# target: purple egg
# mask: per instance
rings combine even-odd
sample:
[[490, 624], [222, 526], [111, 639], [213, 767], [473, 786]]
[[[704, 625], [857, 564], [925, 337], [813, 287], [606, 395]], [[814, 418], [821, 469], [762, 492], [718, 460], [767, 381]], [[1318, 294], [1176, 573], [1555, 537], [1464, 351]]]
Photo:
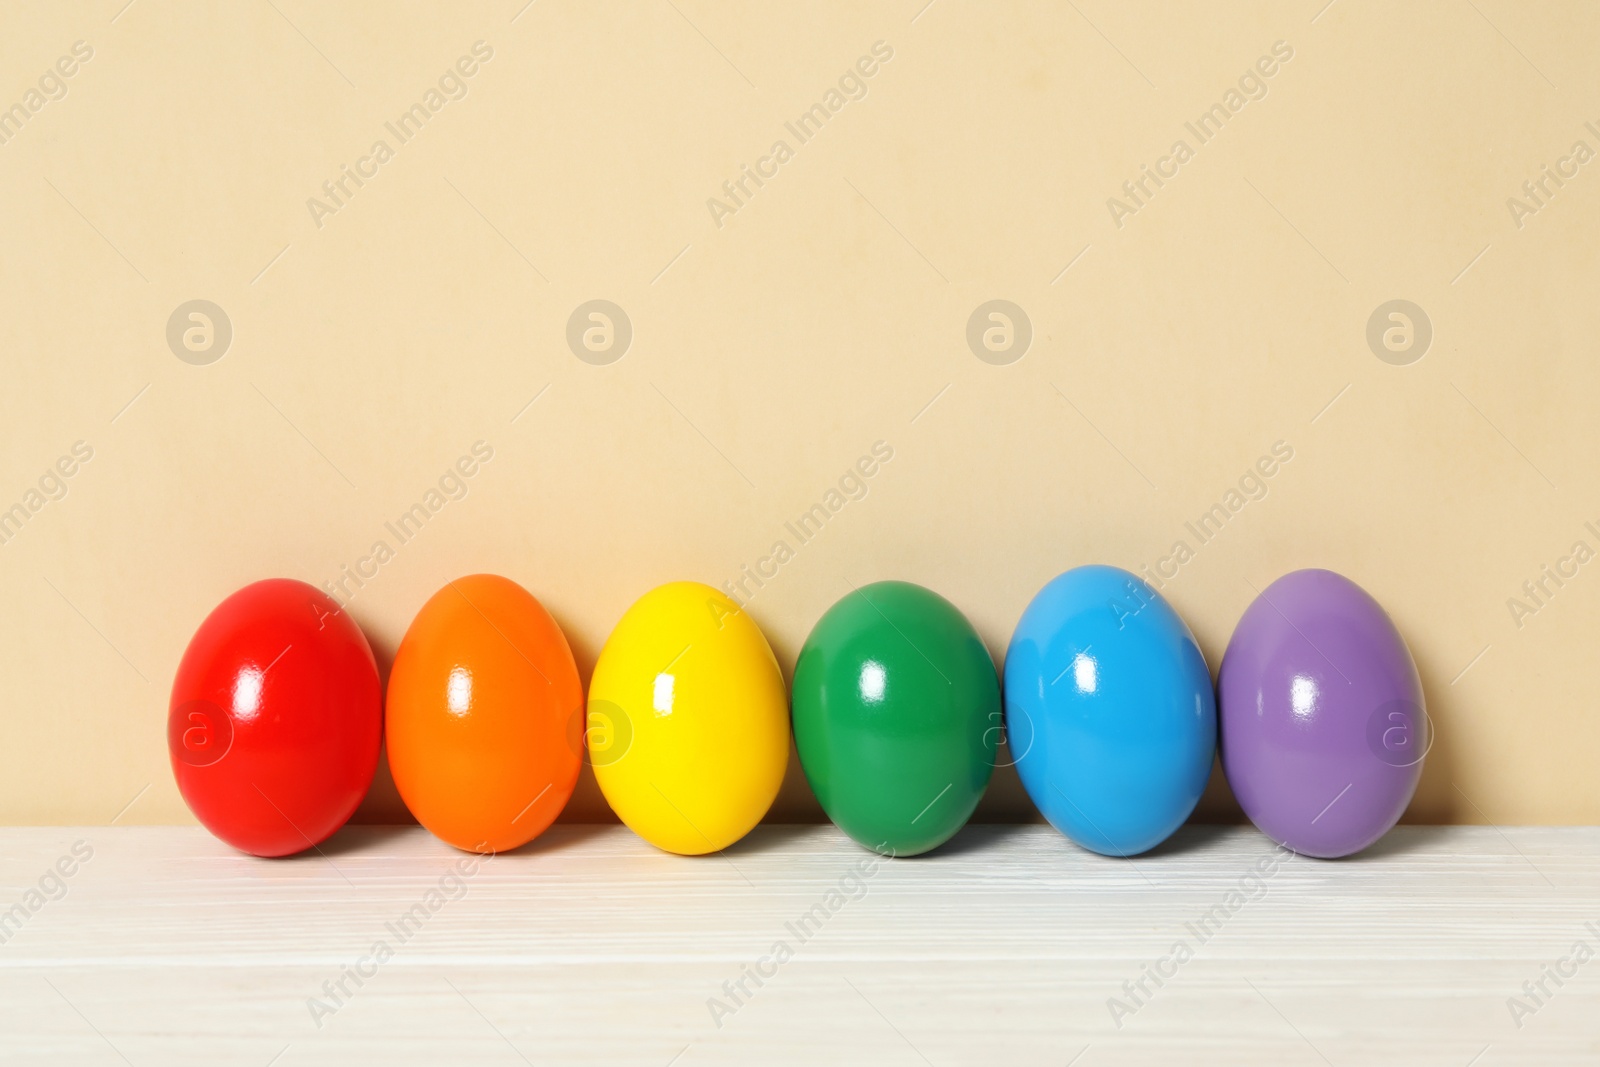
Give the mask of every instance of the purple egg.
[[1307, 568], [1278, 578], [1250, 604], [1232, 635], [1219, 670], [1219, 745], [1224, 772], [1245, 813], [1269, 837], [1301, 854], [1324, 858], [1348, 856], [1373, 844], [1400, 819], [1416, 789], [1430, 737], [1420, 679], [1405, 642], [1383, 608], [1359, 586], [1335, 572]]

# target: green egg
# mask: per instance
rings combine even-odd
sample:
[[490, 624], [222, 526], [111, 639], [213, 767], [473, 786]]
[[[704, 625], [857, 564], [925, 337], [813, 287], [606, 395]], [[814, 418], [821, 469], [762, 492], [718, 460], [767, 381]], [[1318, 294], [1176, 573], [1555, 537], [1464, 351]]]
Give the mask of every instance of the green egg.
[[908, 856], [925, 852], [945, 842], [968, 821], [991, 780], [1002, 720], [999, 683], [992, 660], [974, 628], [955, 606], [934, 592], [909, 582], [887, 581], [864, 586], [839, 600], [814, 626], [800, 654], [793, 679], [793, 723], [799, 758], [811, 787], [830, 819], [858, 843], [885, 855]]

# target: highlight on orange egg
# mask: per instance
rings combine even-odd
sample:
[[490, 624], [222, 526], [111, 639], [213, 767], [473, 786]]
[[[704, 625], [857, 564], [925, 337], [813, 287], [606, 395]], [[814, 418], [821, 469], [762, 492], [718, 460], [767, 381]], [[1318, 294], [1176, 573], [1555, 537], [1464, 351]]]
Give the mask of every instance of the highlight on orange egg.
[[386, 708], [387, 753], [398, 792], [419, 822], [439, 838], [465, 851], [488, 853], [514, 849], [541, 834], [563, 810], [575, 787], [581, 764], [581, 746], [572, 742], [571, 723], [582, 713], [583, 689], [565, 634], [543, 605], [523, 587], [501, 575], [477, 574], [450, 581], [423, 605], [401, 642], [390, 678]]

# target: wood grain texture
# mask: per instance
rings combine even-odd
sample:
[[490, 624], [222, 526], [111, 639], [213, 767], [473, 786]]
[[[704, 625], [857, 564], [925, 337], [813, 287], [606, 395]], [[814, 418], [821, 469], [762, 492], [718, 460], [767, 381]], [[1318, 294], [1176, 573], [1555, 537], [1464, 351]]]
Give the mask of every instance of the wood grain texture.
[[[930, 857], [875, 861], [831, 827], [764, 827], [721, 856], [688, 859], [659, 853], [622, 828], [560, 826], [529, 846], [461, 873], [463, 856], [416, 828], [349, 828], [321, 850], [284, 861], [251, 860], [193, 828], [37, 828], [0, 830], [0, 909], [0, 937], [0, 1055], [4, 1062], [293, 1065], [349, 1063], [882, 1064], [1440, 1064], [1594, 1063], [1600, 1056], [1600, 962], [1562, 964], [1572, 975], [1518, 1025], [1507, 1002], [1581, 942], [1600, 948], [1600, 829], [1400, 828], [1362, 857], [1334, 863], [1289, 857], [1257, 883], [1245, 877], [1275, 851], [1251, 828], [1188, 828], [1152, 855], [1125, 862], [1088, 855], [1043, 826], [972, 826]], [[1123, 988], [1181, 943], [1193, 954], [1138, 1000]], [[382, 941], [394, 952], [338, 1000], [324, 990]], [[47, 873], [78, 841], [94, 853], [59, 883]], [[404, 941], [395, 931], [407, 911], [418, 916]], [[1112, 997], [1134, 1010], [1114, 1019]]]

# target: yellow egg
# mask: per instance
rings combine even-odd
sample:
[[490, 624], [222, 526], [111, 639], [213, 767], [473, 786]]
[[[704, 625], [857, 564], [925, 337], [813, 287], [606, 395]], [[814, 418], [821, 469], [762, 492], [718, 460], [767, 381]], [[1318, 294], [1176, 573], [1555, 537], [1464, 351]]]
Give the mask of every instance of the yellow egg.
[[780, 669], [764, 636], [749, 616], [724, 594], [699, 582], [678, 582], [657, 587], [636, 602], [617, 624], [600, 654], [589, 689], [587, 742], [595, 776], [611, 808], [635, 833], [663, 850], [688, 856], [715, 852], [736, 842], [760, 821], [778, 794], [788, 761], [789, 733], [786, 692]]

